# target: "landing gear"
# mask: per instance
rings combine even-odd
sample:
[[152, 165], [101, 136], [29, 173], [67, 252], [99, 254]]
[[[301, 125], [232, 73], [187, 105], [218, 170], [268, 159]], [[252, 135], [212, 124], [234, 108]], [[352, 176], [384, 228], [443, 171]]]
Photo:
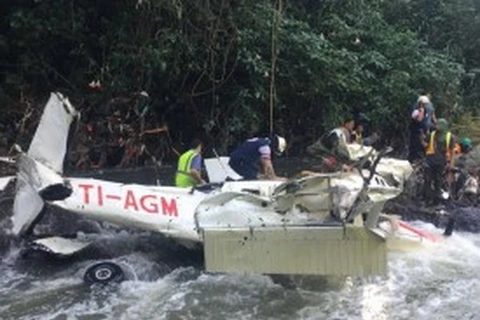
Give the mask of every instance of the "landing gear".
[[95, 284], [100, 284], [119, 283], [125, 279], [125, 275], [123, 270], [120, 265], [113, 262], [108, 261], [104, 261], [95, 264], [88, 267], [84, 275], [84, 280], [88, 285]]

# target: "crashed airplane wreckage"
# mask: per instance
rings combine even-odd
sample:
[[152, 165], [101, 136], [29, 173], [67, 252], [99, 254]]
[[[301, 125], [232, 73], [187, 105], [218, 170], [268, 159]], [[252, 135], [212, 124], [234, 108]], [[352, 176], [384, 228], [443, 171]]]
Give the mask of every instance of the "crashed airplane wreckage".
[[[287, 182], [273, 181], [227, 181], [191, 189], [133, 184], [124, 184], [89, 178], [68, 178], [62, 176], [64, 158], [67, 151], [67, 138], [70, 125], [79, 115], [68, 99], [57, 93], [52, 93], [27, 153], [20, 152], [17, 158], [18, 173], [12, 220], [12, 234], [19, 236], [32, 237], [35, 224], [41, 219], [46, 203], [95, 220], [111, 222], [120, 226], [133, 227], [160, 233], [186, 246], [202, 246], [206, 271], [298, 275], [347, 275], [360, 276], [386, 273], [388, 248], [405, 249], [414, 245], [437, 242], [441, 237], [428, 234], [392, 217], [381, 214], [385, 202], [401, 193], [403, 184], [412, 171], [408, 162], [383, 157], [382, 153], [375, 155], [370, 152], [366, 155], [373, 158], [371, 169], [360, 173], [319, 174]], [[59, 237], [34, 238], [33, 245], [54, 255], [65, 256], [72, 255], [86, 248], [90, 243], [77, 239], [67, 239]], [[88, 267], [85, 273], [85, 280], [90, 283], [96, 282], [105, 283], [122, 278], [121, 267], [110, 261], [103, 261]], [[225, 157], [206, 160], [207, 166], [226, 169]], [[210, 180], [217, 173], [214, 169]]]

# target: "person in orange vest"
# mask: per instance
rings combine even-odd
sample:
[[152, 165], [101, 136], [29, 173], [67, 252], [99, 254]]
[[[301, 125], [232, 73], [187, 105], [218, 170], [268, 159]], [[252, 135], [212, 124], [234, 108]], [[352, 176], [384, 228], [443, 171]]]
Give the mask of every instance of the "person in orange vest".
[[453, 170], [454, 164], [454, 159], [455, 137], [449, 130], [447, 120], [442, 118], [437, 120], [436, 130], [432, 131], [425, 139], [422, 139], [422, 144], [425, 148], [425, 164], [426, 162], [424, 178], [424, 196], [427, 203], [428, 204], [438, 205], [441, 198], [443, 180], [445, 171]]
[[472, 142], [470, 138], [465, 138], [467, 137], [463, 138], [457, 143], [456, 142], [455, 151], [458, 154], [462, 154], [464, 155], [469, 153], [472, 149]]
[[455, 166], [458, 168], [465, 168], [466, 164], [465, 163], [467, 159], [467, 156], [473, 148], [471, 139], [465, 137], [456, 142], [454, 148], [454, 158]]
[[478, 182], [476, 166], [471, 164], [474, 164], [473, 158], [467, 156], [472, 150], [473, 146], [470, 138], [464, 137], [455, 144], [455, 166], [457, 169], [454, 175], [453, 193], [458, 199], [465, 197], [464, 200], [470, 201], [475, 204], [478, 191]]

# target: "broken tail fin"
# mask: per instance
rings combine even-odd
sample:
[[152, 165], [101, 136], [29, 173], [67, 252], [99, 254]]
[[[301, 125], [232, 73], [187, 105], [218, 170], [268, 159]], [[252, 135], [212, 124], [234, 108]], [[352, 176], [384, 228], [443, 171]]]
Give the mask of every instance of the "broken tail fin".
[[44, 209], [44, 201], [52, 201], [66, 199], [71, 193], [71, 189], [62, 177], [64, 159], [67, 151], [67, 140], [71, 123], [79, 114], [66, 98], [59, 93], [52, 93], [43, 113], [40, 121], [27, 153], [20, 153], [17, 162], [18, 167], [16, 193], [14, 201], [12, 221], [12, 232], [16, 235], [28, 235], [39, 220]]

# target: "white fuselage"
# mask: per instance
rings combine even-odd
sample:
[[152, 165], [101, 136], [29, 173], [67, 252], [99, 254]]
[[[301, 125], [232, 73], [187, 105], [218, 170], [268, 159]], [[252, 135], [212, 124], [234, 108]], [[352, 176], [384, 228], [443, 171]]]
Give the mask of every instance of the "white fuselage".
[[72, 195], [63, 201], [56, 201], [54, 204], [73, 212], [95, 220], [106, 221], [120, 225], [137, 227], [143, 229], [160, 232], [166, 235], [186, 240], [201, 241], [199, 234], [196, 230], [194, 215], [196, 206], [209, 195], [195, 190], [192, 194], [191, 189], [161, 186], [149, 186], [134, 184], [125, 184], [88, 178], [69, 178], [73, 191]]
[[[305, 180], [301, 190], [292, 194], [275, 194], [275, 189], [283, 184], [279, 181], [250, 181], [226, 182], [220, 188], [205, 192], [184, 188], [164, 186], [150, 186], [135, 184], [126, 184], [88, 178], [72, 178], [66, 179], [73, 189], [71, 196], [61, 201], [55, 201], [53, 204], [91, 219], [158, 232], [176, 239], [199, 242], [203, 241], [200, 230], [204, 228], [262, 227], [273, 226], [300, 225], [316, 222], [320, 223], [329, 217], [330, 192], [326, 188], [326, 179], [313, 177]], [[351, 206], [361, 188], [363, 180], [357, 175], [333, 179], [332, 184], [341, 190], [337, 205], [345, 211]], [[370, 199], [381, 204], [399, 191], [386, 185], [379, 185], [376, 181], [372, 181]], [[369, 210], [369, 204], [364, 210]]]

